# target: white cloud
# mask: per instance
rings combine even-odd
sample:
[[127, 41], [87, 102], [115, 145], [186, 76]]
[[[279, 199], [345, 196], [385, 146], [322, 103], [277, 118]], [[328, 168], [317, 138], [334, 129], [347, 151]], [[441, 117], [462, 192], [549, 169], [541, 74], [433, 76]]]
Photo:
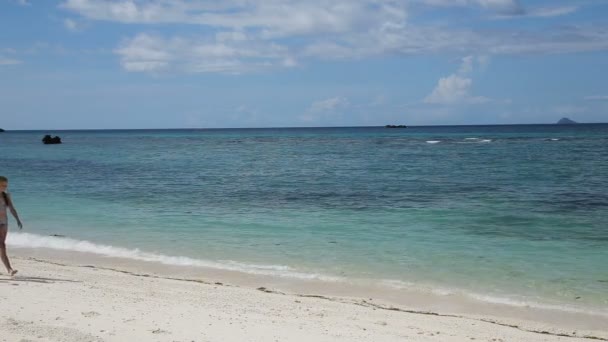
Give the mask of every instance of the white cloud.
[[460, 65], [459, 73], [464, 74], [466, 74], [472, 72], [473, 68], [474, 57], [472, 56], [467, 56], [462, 59], [461, 67]]
[[[578, 7], [568, 6], [533, 9], [522, 14], [522, 6], [516, 0], [409, 0], [405, 1], [383, 0], [312, 0], [305, 2], [293, 0], [228, 0], [220, 2], [208, 0], [193, 1], [147, 0], [64, 0], [60, 7], [86, 19], [151, 25], [158, 24], [183, 24], [200, 26], [200, 36], [194, 37], [176, 35], [161, 40], [169, 45], [155, 48], [173, 57], [167, 60], [151, 62], [130, 57], [128, 46], [136, 50], [140, 34], [132, 37], [117, 48], [123, 66], [132, 71], [146, 71], [162, 69], [180, 70], [184, 72], [218, 71], [238, 72], [276, 67], [290, 67], [305, 63], [307, 59], [342, 60], [391, 55], [415, 55], [437, 53], [453, 53], [475, 55], [561, 53], [608, 50], [608, 26], [563, 26], [555, 29], [537, 30], [507, 27], [490, 31], [415, 23], [409, 20], [409, 7], [415, 4], [433, 7], [440, 6], [471, 6], [493, 11], [504, 16], [555, 16], [574, 12]], [[208, 55], [198, 57], [191, 45], [196, 45], [210, 53], [221, 54], [219, 50], [246, 50], [245, 55], [234, 53], [212, 58]], [[65, 22], [66, 28], [78, 27], [78, 22]], [[263, 56], [255, 60], [249, 55]], [[177, 44], [183, 40], [188, 44]]]
[[21, 64], [22, 62], [22, 61], [11, 58], [7, 58], [2, 56], [0, 56], [0, 66], [12, 65]]
[[344, 97], [335, 97], [313, 102], [309, 108], [304, 114], [300, 116], [300, 120], [304, 122], [311, 123], [319, 123], [326, 119], [329, 116], [335, 116], [342, 113], [346, 109], [350, 107], [350, 103], [348, 99]]
[[337, 109], [344, 108], [348, 106], [349, 102], [346, 98], [342, 97], [335, 97], [315, 102], [311, 105], [310, 110], [314, 112], [324, 112], [333, 111]]
[[568, 15], [573, 13], [579, 10], [580, 6], [559, 6], [555, 7], [541, 7], [528, 9], [521, 13], [500, 13], [492, 18], [496, 19], [514, 19], [537, 18], [551, 18]]
[[83, 23], [80, 22], [73, 19], [67, 18], [63, 21], [65, 28], [69, 30], [69, 31], [76, 32], [82, 31], [84, 27]]
[[497, 44], [489, 47], [488, 51], [493, 54], [507, 54], [511, 55], [528, 54], [557, 54], [596, 51], [608, 50], [608, 31], [600, 29], [598, 30], [586, 30], [574, 29], [570, 30], [566, 29], [561, 32], [556, 32], [550, 37], [539, 39], [535, 36], [522, 32], [513, 34], [512, 38], [516, 37], [520, 40], [514, 39], [506, 40], [503, 45]]
[[293, 57], [292, 56], [288, 56], [284, 58], [281, 64], [283, 67], [292, 68], [290, 67], [295, 67], [299, 65], [297, 60]]
[[472, 83], [471, 79], [453, 74], [444, 78], [440, 78], [436, 87], [424, 100], [425, 103], [434, 104], [461, 104], [465, 103], [469, 104], [484, 103], [489, 101], [489, 99], [482, 97], [475, 97], [470, 95], [470, 90]]
[[586, 95], [585, 100], [590, 101], [608, 101], [608, 95], [593, 95], [591, 96], [587, 96]]
[[168, 66], [168, 64], [172, 57], [169, 51], [167, 51], [167, 46], [161, 38], [153, 37], [145, 34], [141, 34], [131, 40], [123, 44], [123, 46], [114, 52], [122, 56], [121, 65], [128, 71], [157, 71]]
[[239, 73], [255, 71], [275, 66], [289, 67], [296, 65], [296, 61], [290, 57], [285, 48], [273, 43], [263, 43], [248, 40], [246, 36], [241, 35], [221, 34], [209, 39], [188, 39], [180, 37], [166, 38], [144, 34], [139, 34], [135, 38], [124, 41], [115, 53], [121, 56], [121, 64], [126, 71], [151, 71], [156, 72], [176, 68], [183, 72], [206, 72]]
[[424, 4], [433, 6], [454, 7], [477, 6], [503, 14], [513, 15], [516, 14], [523, 14], [524, 12], [523, 8], [517, 0], [421, 0]]
[[72, 31], [76, 31], [77, 29], [77, 25], [75, 21], [71, 19], [65, 19], [64, 21], [64, 25], [68, 30]]
[[483, 70], [488, 66], [490, 61], [490, 57], [486, 55], [482, 55], [477, 57], [477, 62], [480, 68]]
[[332, 42], [317, 42], [319, 43], [314, 43], [307, 46], [302, 50], [302, 55], [309, 57], [314, 57], [326, 59], [349, 59], [358, 54], [357, 53], [356, 48], [353, 47]]
[[154, 1], [132, 0], [113, 1], [101, 0], [67, 0], [62, 3], [61, 7], [90, 19], [131, 23], [173, 23], [202, 25], [226, 30], [249, 29], [260, 30], [263, 36], [270, 37], [325, 33], [350, 32], [395, 16], [405, 17], [404, 6], [388, 0], [316, 1], [304, 2], [292, 0], [253, 1], [229, 0], [221, 2], [213, 1], [178, 1], [160, 0]]
[[577, 6], [562, 6], [558, 7], [548, 7], [538, 8], [530, 11], [527, 15], [531, 17], [554, 17], [566, 15], [573, 13], [577, 11], [579, 7]]
[[425, 98], [424, 102], [438, 104], [449, 104], [461, 102], [465, 98], [468, 96], [469, 90], [472, 83], [472, 80], [468, 78], [463, 78], [453, 74], [447, 77], [439, 79], [438, 84], [431, 94]]
[[[473, 96], [469, 93], [473, 82], [472, 79], [466, 76], [473, 71], [475, 58], [472, 56], [467, 56], [462, 59], [460, 67], [457, 73], [439, 79], [438, 83], [434, 90], [424, 99], [424, 102], [430, 104], [442, 104], [446, 105], [451, 104], [475, 104], [489, 102], [488, 98], [477, 96]], [[481, 59], [486, 63], [485, 59]]]

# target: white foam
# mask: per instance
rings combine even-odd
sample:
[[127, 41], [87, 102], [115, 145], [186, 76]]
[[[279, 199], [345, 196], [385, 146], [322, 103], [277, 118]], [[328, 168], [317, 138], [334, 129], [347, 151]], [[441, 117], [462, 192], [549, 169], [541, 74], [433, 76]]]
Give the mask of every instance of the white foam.
[[480, 139], [475, 137], [471, 137], [469, 138], [465, 138], [465, 140], [478, 140]]
[[428, 143], [431, 144], [436, 144], [441, 142], [442, 141], [434, 140], [425, 141]]
[[411, 289], [417, 286], [415, 284], [411, 282], [406, 282], [401, 280], [389, 279], [384, 279], [380, 281], [382, 285], [396, 289]]
[[544, 303], [528, 300], [524, 298], [519, 299], [502, 296], [498, 296], [476, 293], [461, 289], [443, 287], [435, 285], [421, 284], [391, 279], [386, 279], [379, 281], [382, 285], [393, 289], [427, 293], [439, 296], [451, 296], [458, 295], [470, 298], [474, 300], [487, 303], [505, 305], [517, 307], [527, 307], [539, 309], [577, 313], [583, 313], [604, 316], [608, 317], [608, 311], [588, 308], [577, 307], [572, 305], [562, 304], [556, 304]]
[[455, 290], [443, 287], [425, 285], [417, 283], [402, 281], [403, 280], [385, 279], [380, 281], [381, 284], [387, 287], [399, 290], [404, 290], [421, 292], [428, 293], [441, 296], [447, 296], [455, 294]]
[[480, 141], [483, 143], [488, 143], [493, 141], [490, 139], [484, 139]]
[[182, 256], [174, 256], [145, 252], [138, 249], [133, 249], [93, 243], [88, 241], [68, 238], [48, 236], [26, 233], [17, 233], [12, 233], [8, 236], [7, 243], [13, 247], [30, 248], [47, 248], [56, 250], [71, 251], [90, 253], [107, 257], [115, 257], [143, 261], [160, 263], [167, 265], [200, 267], [234, 271], [259, 275], [266, 275], [279, 277], [303, 279], [311, 280], [316, 279], [326, 281], [343, 281], [343, 278], [313, 273], [308, 273], [300, 272], [288, 266], [282, 265], [266, 265], [242, 263], [230, 260], [220, 261], [213, 261], [198, 259]]
[[569, 312], [590, 314], [603, 316], [608, 318], [608, 311], [602, 310], [597, 310], [581, 308], [569, 305], [540, 303], [531, 301], [514, 299], [512, 298], [484, 295], [465, 292], [465, 295], [474, 299], [486, 302], [519, 307], [529, 307], [539, 309], [562, 311]]

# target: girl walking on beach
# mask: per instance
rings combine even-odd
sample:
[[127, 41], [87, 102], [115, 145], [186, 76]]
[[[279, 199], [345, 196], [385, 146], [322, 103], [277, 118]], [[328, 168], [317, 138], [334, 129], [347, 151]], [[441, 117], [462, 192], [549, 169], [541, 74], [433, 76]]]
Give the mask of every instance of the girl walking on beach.
[[5, 176], [0, 176], [0, 194], [1, 192], [0, 201], [0, 257], [10, 276], [14, 276], [18, 270], [12, 269], [7, 255], [5, 242], [8, 231], [8, 222], [7, 207], [11, 213], [17, 221], [20, 230], [23, 227], [17, 212], [13, 205], [12, 199], [6, 191], [8, 184], [8, 180]]

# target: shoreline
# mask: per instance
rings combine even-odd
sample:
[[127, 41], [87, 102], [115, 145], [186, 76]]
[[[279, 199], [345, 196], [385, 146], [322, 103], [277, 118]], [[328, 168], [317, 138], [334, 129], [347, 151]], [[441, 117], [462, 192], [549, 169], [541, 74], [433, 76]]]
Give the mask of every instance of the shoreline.
[[[322, 302], [337, 303], [351, 307], [362, 307], [372, 311], [384, 311], [423, 317], [433, 323], [439, 318], [472, 321], [498, 327], [502, 327], [529, 334], [572, 338], [584, 336], [601, 340], [608, 340], [607, 317], [602, 315], [561, 311], [482, 302], [454, 295], [441, 295], [402, 290], [396, 291], [388, 291], [384, 288], [364, 287], [349, 284], [287, 279], [195, 267], [161, 265], [156, 263], [95, 255], [89, 253], [60, 251], [46, 249], [12, 248], [13, 262], [20, 271], [17, 281], [20, 277], [28, 278], [32, 271], [41, 268], [60, 269], [60, 273], [67, 270], [79, 276], [93, 272], [101, 272], [108, 273], [110, 278], [121, 277], [131, 277], [137, 279], [147, 279], [153, 283], [169, 281], [204, 286], [212, 286], [224, 289], [231, 288], [246, 292], [250, 295], [259, 294], [273, 295], [292, 299], [311, 298]], [[0, 282], [9, 281], [2, 277]]]
[[[211, 260], [199, 259], [188, 256], [162, 254], [104, 244], [99, 244], [85, 240], [77, 240], [61, 235], [46, 236], [20, 232], [9, 235], [8, 242], [12, 250], [25, 250], [24, 256], [38, 256], [43, 259], [57, 259], [72, 262], [75, 255], [91, 264], [113, 267], [117, 265], [131, 269], [140, 267], [157, 274], [207, 277], [212, 276], [246, 286], [264, 286], [271, 284], [295, 292], [299, 292], [312, 290], [326, 294], [341, 296], [347, 294], [351, 296], [364, 298], [372, 294], [376, 297], [380, 297], [391, 303], [409, 306], [413, 305], [422, 310], [437, 311], [443, 310], [447, 307], [460, 313], [473, 314], [496, 315], [500, 316], [506, 313], [517, 318], [523, 315], [527, 318], [534, 319], [535, 311], [554, 313], [581, 314], [593, 316], [603, 316], [608, 320], [608, 304], [603, 300], [594, 302], [584, 301], [561, 301], [542, 296], [536, 297], [520, 295], [516, 292], [508, 293], [494, 293], [454, 287], [447, 283], [429, 283], [411, 282], [386, 278], [361, 278], [333, 275], [312, 270], [293, 269], [289, 266]], [[568, 323], [572, 320], [568, 319], [564, 323]]]

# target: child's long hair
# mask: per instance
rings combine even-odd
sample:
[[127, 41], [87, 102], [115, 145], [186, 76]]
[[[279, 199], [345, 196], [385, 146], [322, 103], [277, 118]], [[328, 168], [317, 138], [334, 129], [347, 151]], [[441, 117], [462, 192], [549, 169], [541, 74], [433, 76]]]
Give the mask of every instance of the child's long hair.
[[[12, 204], [9, 198], [5, 192], [2, 192], [2, 196], [4, 201], [6, 205], [7, 206], [11, 207], [12, 205]], [[0, 182], [8, 182], [8, 180], [6, 177], [2, 176], [0, 176]]]
[[11, 203], [10, 200], [5, 192], [2, 192], [2, 196], [6, 205], [6, 206], [11, 207]]

